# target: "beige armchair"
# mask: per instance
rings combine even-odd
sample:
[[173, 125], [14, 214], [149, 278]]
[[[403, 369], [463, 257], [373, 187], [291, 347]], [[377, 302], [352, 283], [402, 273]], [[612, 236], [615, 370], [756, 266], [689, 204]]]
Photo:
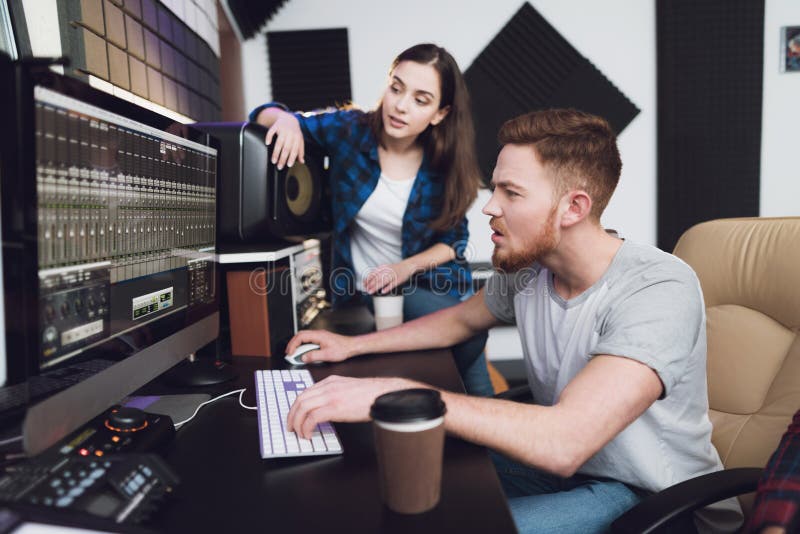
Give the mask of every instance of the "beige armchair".
[[[696, 271], [702, 287], [707, 312], [709, 416], [714, 426], [712, 439], [726, 470], [685, 482], [646, 499], [618, 519], [612, 527], [615, 532], [661, 532], [672, 521], [678, 522], [693, 510], [726, 497], [754, 491], [760, 470], [735, 468], [763, 468], [800, 405], [800, 217], [720, 219], [699, 224], [684, 232], [673, 253], [684, 260]], [[752, 497], [748, 495], [739, 497], [746, 515], [750, 512]]]

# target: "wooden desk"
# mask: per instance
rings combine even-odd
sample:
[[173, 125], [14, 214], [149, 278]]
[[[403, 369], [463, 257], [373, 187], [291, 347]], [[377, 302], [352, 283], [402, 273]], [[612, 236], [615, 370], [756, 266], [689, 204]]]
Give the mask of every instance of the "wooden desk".
[[[235, 395], [204, 407], [195, 419], [183, 427], [163, 455], [182, 480], [173, 497], [158, 512], [147, 526], [166, 532], [279, 532], [284, 533], [329, 532], [367, 533], [374, 532], [421, 533], [460, 532], [515, 532], [515, 528], [493, 466], [485, 449], [451, 437], [446, 438], [443, 467], [441, 502], [432, 511], [414, 516], [404, 516], [390, 512], [380, 500], [372, 430], [370, 423], [335, 425], [344, 449], [344, 455], [334, 457], [262, 460], [259, 451], [256, 413], [239, 406]], [[316, 382], [332, 374], [358, 377], [379, 376], [403, 376], [455, 391], [463, 391], [463, 385], [448, 350], [360, 357], [342, 363], [310, 367]], [[216, 394], [246, 387], [244, 402], [254, 406], [253, 371], [260, 368], [285, 366], [283, 359], [233, 358], [239, 374], [238, 380], [209, 388], [208, 393]], [[334, 325], [344, 316], [325, 314], [318, 325]]]

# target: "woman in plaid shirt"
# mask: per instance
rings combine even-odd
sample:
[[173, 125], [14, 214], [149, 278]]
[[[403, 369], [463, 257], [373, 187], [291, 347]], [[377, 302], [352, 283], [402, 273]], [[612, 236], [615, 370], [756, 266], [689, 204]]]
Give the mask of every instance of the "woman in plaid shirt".
[[[386, 88], [376, 109], [368, 112], [355, 109], [338, 109], [306, 114], [292, 113], [276, 103], [262, 105], [251, 113], [249, 118], [269, 128], [265, 142], [272, 145], [272, 162], [280, 168], [303, 160], [305, 143], [312, 143], [329, 154], [334, 217], [332, 287], [334, 307], [354, 300], [370, 304], [372, 295], [388, 293], [400, 288], [404, 296], [404, 320], [410, 320], [456, 304], [471, 290], [471, 274], [464, 256], [468, 240], [466, 211], [475, 199], [481, 182], [475, 154], [474, 133], [466, 85], [456, 62], [446, 50], [433, 44], [420, 44], [403, 51], [392, 63]], [[482, 351], [487, 337], [484, 333], [452, 348], [455, 359], [469, 394], [491, 395], [492, 391]]]

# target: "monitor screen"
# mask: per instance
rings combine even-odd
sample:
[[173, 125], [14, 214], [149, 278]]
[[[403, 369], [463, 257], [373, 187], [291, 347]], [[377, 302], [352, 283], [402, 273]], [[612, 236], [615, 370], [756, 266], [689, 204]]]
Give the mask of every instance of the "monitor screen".
[[35, 86], [38, 248], [41, 348], [38, 356], [40, 370], [74, 359], [110, 339], [178, 314], [182, 323], [196, 311], [215, 302], [214, 257], [215, 225], [216, 149], [169, 132], [158, 129], [41, 86]]
[[[19, 284], [34, 290], [37, 299], [29, 313], [24, 338], [30, 403], [23, 430], [26, 451], [39, 452], [216, 337], [218, 331], [219, 279], [215, 261], [217, 157], [217, 143], [206, 134], [73, 80], [50, 73], [41, 73], [29, 79], [30, 96], [21, 91], [19, 122], [32, 124], [21, 128], [21, 161], [17, 178], [33, 186], [9, 188], [18, 198], [10, 209], [22, 211], [21, 245], [36, 258], [35, 272], [20, 275]], [[75, 381], [74, 385], [41, 401], [37, 397], [52, 378]], [[4, 290], [12, 291], [13, 277], [6, 276]]]

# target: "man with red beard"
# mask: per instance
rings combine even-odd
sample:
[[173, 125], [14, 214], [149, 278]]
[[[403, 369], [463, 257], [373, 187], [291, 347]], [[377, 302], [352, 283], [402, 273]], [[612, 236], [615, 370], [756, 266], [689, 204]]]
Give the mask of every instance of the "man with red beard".
[[[682, 261], [653, 247], [621, 240], [606, 233], [599, 220], [619, 179], [621, 164], [615, 136], [605, 120], [576, 110], [550, 110], [531, 113], [506, 122], [498, 135], [502, 147], [492, 178], [493, 195], [483, 211], [491, 217], [495, 272], [481, 292], [459, 305], [385, 331], [350, 338], [323, 331], [300, 331], [286, 348], [291, 353], [300, 343], [318, 343], [321, 349], [305, 354], [304, 361], [338, 361], [362, 354], [447, 347], [495, 325], [515, 322], [521, 336], [528, 379], [536, 405], [441, 392], [447, 407], [445, 426], [449, 433], [490, 448], [517, 527], [522, 532], [605, 532], [613, 520], [648, 494], [692, 477], [721, 469], [721, 461], [710, 440], [712, 428], [707, 413], [705, 313], [700, 287], [694, 272]], [[374, 398], [389, 391], [426, 385], [400, 378], [358, 379], [334, 376], [323, 380], [298, 397], [290, 411], [287, 425], [306, 438], [321, 421], [366, 421]], [[737, 503], [731, 499], [709, 507], [694, 518], [699, 530], [735, 530], [742, 516]]]

